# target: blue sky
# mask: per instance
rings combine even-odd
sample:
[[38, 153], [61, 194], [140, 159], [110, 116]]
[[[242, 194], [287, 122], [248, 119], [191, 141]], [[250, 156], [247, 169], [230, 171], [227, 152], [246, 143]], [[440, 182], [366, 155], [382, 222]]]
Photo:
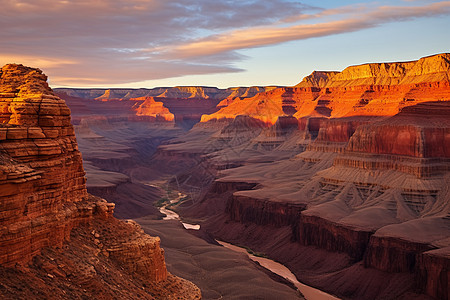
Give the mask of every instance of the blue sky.
[[13, 62], [41, 68], [50, 78], [51, 86], [92, 87], [145, 87], [187, 85], [202, 85], [224, 87], [258, 85], [294, 85], [314, 70], [343, 70], [346, 66], [372, 62], [415, 60], [428, 55], [450, 51], [450, 1], [397, 0], [393, 1], [358, 1], [224, 0], [219, 2], [208, 0], [95, 0], [62, 1], [46, 0], [0, 0], [3, 9], [0, 13], [0, 40], [0, 64]]

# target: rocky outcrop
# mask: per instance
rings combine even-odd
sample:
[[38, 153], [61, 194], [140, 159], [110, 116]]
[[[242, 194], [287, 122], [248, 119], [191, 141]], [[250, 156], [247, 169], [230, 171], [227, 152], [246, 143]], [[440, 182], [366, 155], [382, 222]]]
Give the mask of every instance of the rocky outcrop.
[[443, 53], [422, 58], [417, 61], [384, 63], [371, 63], [348, 67], [341, 72], [314, 72], [303, 80], [298, 86], [303, 86], [305, 85], [322, 88], [362, 86], [388, 86], [418, 84], [426, 82], [448, 82], [449, 78], [448, 76], [450, 67], [450, 53]]
[[18, 65], [7, 65], [1, 69], [0, 90], [1, 121], [0, 128], [0, 153], [2, 160], [0, 184], [2, 236], [0, 246], [4, 250], [0, 258], [0, 264], [13, 265], [18, 262], [26, 263], [44, 247], [50, 245], [61, 246], [76, 221], [76, 203], [87, 197], [84, 173], [80, 152], [78, 151], [73, 128], [70, 122], [70, 111], [62, 100], [53, 94], [46, 83], [46, 77], [41, 71]]
[[423, 243], [418, 243], [400, 239], [389, 237], [381, 237], [373, 236], [370, 241], [370, 246], [364, 258], [364, 263], [366, 267], [371, 267], [388, 272], [414, 272], [417, 266], [416, 265], [423, 252], [433, 249], [431, 245]]
[[[164, 252], [160, 247], [160, 239], [157, 237], [153, 237], [146, 235], [140, 226], [132, 220], [127, 221], [128, 228], [122, 225], [122, 228], [118, 223], [118, 228], [123, 231], [127, 231], [129, 235], [124, 235], [116, 237], [111, 235], [111, 238], [104, 238], [98, 242], [103, 253], [121, 265], [129, 273], [151, 281], [160, 282], [166, 280], [168, 276], [164, 258]], [[93, 234], [99, 238], [101, 234]]]
[[331, 79], [337, 74], [339, 74], [339, 72], [335, 71], [314, 71], [309, 75], [305, 77], [304, 77], [302, 81], [295, 86], [298, 87], [311, 87], [324, 88]]
[[450, 114], [450, 102], [431, 102], [405, 108], [397, 115], [388, 119], [358, 127], [356, 131], [350, 139], [345, 153], [335, 159], [334, 166], [352, 167], [367, 170], [395, 170], [405, 173], [414, 175], [418, 178], [429, 178], [450, 171], [448, 148], [450, 144], [450, 124], [447, 116]]
[[[170, 113], [169, 109], [165, 107], [162, 102], [156, 102], [153, 97], [145, 97], [142, 103], [138, 103], [135, 105], [136, 115], [139, 116], [145, 116], [154, 117], [158, 121], [174, 121], [174, 114]], [[143, 100], [138, 98], [133, 99], [134, 100]]]
[[300, 111], [304, 111], [310, 114], [314, 111], [315, 106], [313, 102], [318, 95], [319, 89], [315, 88], [279, 88], [266, 92], [260, 93], [253, 97], [235, 101], [227, 106], [222, 108], [216, 113], [208, 115], [203, 115], [201, 122], [207, 122], [211, 120], [232, 119], [239, 115], [246, 115], [259, 120], [265, 123], [269, 126], [275, 124], [279, 116], [291, 116]]
[[280, 202], [266, 201], [245, 196], [233, 195], [227, 205], [226, 210], [231, 220], [244, 224], [251, 223], [261, 225], [271, 225], [279, 227], [286, 226], [291, 226], [295, 224], [300, 216], [300, 212], [305, 209], [305, 206], [301, 204], [292, 204]]

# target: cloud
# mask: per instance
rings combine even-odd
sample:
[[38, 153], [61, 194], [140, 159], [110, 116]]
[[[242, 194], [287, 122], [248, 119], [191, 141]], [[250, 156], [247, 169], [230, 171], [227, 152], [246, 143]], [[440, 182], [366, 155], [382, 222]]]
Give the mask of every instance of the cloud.
[[357, 31], [381, 25], [386, 23], [411, 20], [417, 18], [445, 15], [450, 14], [450, 1], [444, 1], [423, 6], [408, 7], [392, 6], [381, 6], [372, 11], [361, 13], [361, 7], [351, 9], [348, 7], [324, 11], [314, 16], [303, 15], [301, 18], [293, 18], [290, 20], [296, 20], [310, 18], [320, 18], [324, 16], [330, 16], [345, 13], [345, 14], [354, 13], [341, 20], [315, 23], [316, 24], [302, 24], [283, 27], [278, 24], [275, 26], [261, 26], [231, 31], [210, 36], [165, 49], [166, 54], [162, 48], [158, 51], [163, 53], [167, 57], [172, 58], [176, 57], [186, 59], [211, 55], [243, 49], [253, 48], [277, 44], [285, 42]]
[[232, 64], [243, 57], [234, 53], [225, 53], [214, 55], [221, 64], [200, 58], [187, 61], [156, 58], [140, 51], [150, 47], [161, 47], [186, 41], [216, 32], [244, 27], [270, 24], [288, 16], [300, 14], [309, 7], [289, 0], [224, 0], [219, 2], [207, 0], [130, 0], [126, 1], [110, 0], [0, 0], [0, 41], [0, 63], [17, 62], [42, 68], [50, 77], [54, 84], [63, 85], [114, 84], [197, 74], [204, 74], [242, 71]]
[[237, 62], [246, 58], [237, 50], [277, 44], [297, 40], [355, 31], [387, 23], [449, 13], [450, 1], [443, 1], [427, 5], [398, 7], [392, 6], [378, 7], [358, 5], [326, 9], [310, 6], [291, 0], [126, 0], [0, 0], [0, 64], [12, 62], [21, 63], [41, 68], [50, 78], [52, 84], [70, 86], [111, 85], [191, 75], [240, 72]]

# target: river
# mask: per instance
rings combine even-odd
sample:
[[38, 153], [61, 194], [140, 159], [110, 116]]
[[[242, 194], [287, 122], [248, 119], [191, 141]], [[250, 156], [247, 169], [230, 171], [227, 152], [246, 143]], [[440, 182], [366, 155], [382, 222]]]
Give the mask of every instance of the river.
[[171, 210], [167, 208], [170, 204], [176, 203], [186, 196], [186, 195], [180, 192], [178, 192], [176, 198], [170, 199], [169, 203], [159, 208], [160, 212], [166, 215], [163, 219], [164, 220], [178, 220], [181, 222], [185, 229], [189, 229], [198, 230], [200, 229], [200, 225], [196, 224], [191, 224], [183, 222], [181, 220], [178, 214]]
[[286, 279], [294, 284], [300, 292], [304, 295], [305, 299], [310, 300], [338, 300], [338, 298], [319, 290], [301, 283], [297, 279], [296, 277], [288, 268], [281, 264], [272, 260], [265, 258], [252, 255], [248, 253], [246, 249], [221, 241], [217, 241], [218, 243], [227, 248], [236, 252], [241, 252], [246, 254], [252, 260], [259, 263], [260, 265], [274, 273]]
[[[304, 296], [308, 300], [340, 300], [338, 298], [319, 290], [299, 282], [294, 274], [285, 266], [279, 263], [269, 259], [252, 255], [245, 249], [222, 241], [216, 241], [221, 245], [233, 251], [245, 253], [252, 260], [259, 263], [263, 267], [293, 283]], [[171, 204], [178, 202], [181, 199], [186, 196], [182, 193], [178, 192], [176, 198], [170, 199], [170, 202], [160, 208], [160, 212], [166, 215], [162, 220], [179, 220], [186, 229], [200, 230], [200, 225], [196, 224], [190, 224], [183, 222], [177, 213], [167, 208]]]

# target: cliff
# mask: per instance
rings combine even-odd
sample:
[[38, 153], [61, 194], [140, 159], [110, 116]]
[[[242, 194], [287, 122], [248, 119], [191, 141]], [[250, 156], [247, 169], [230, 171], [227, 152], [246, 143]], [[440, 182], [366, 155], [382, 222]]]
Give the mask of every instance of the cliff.
[[371, 63], [360, 65], [347, 67], [341, 72], [314, 72], [297, 85], [298, 87], [307, 86], [323, 88], [363, 86], [383, 86], [406, 85], [437, 82], [448, 81], [450, 69], [450, 53], [444, 53], [421, 58], [417, 61], [384, 63]]
[[[200, 292], [194, 285], [168, 274], [165, 265], [163, 251], [159, 246], [159, 239], [145, 235], [139, 227], [131, 223], [127, 224], [112, 217], [114, 205], [101, 199], [90, 196], [86, 191], [85, 174], [70, 118], [70, 111], [63, 100], [57, 97], [47, 85], [47, 78], [40, 70], [18, 65], [5, 65], [0, 72], [0, 269], [4, 279], [0, 295], [10, 298], [27, 298], [36, 290], [44, 289], [40, 296], [64, 298], [63, 293], [72, 293], [73, 298], [97, 295], [108, 297], [142, 294], [151, 299], [152, 292], [167, 294], [169, 298], [183, 297], [187, 299], [200, 298]], [[110, 266], [115, 278], [126, 276], [131, 283], [121, 291], [114, 292], [115, 285], [101, 283], [107, 278], [100, 270]], [[85, 235], [92, 230], [92, 238], [87, 242]], [[17, 289], [25, 279], [27, 288]], [[152, 287], [146, 291], [140, 291], [146, 284]], [[59, 263], [54, 263], [57, 256]]]
[[426, 103], [404, 108], [395, 118], [391, 118], [381, 122], [360, 127], [351, 141], [348, 148], [349, 151], [382, 154], [389, 154], [404, 155], [425, 158], [437, 157], [450, 158], [450, 121], [448, 117], [450, 114], [450, 102], [435, 102], [433, 103]]
[[0, 263], [11, 266], [18, 262], [26, 263], [45, 246], [52, 245], [61, 246], [73, 226], [76, 202], [81, 201], [87, 197], [81, 155], [77, 148], [75, 136], [70, 120], [70, 111], [62, 100], [53, 94], [46, 83], [46, 76], [38, 70], [16, 65], [7, 65], [1, 69], [0, 95], [0, 151], [2, 159], [1, 193], [1, 223], [8, 226], [3, 227], [1, 247], [3, 252], [0, 258]]
[[417, 61], [407, 62], [381, 63], [373, 63], [347, 67], [341, 72], [330, 72], [316, 71], [306, 77], [297, 86], [290, 88], [281, 88], [260, 93], [253, 97], [238, 101], [223, 102], [219, 111], [213, 114], [202, 116], [202, 122], [224, 118], [231, 119], [238, 115], [247, 115], [261, 120], [271, 125], [275, 123], [278, 116], [292, 115], [298, 118], [309, 117], [321, 117], [338, 118], [354, 116], [392, 116], [398, 113], [402, 108], [424, 102], [449, 100], [448, 96], [450, 92], [450, 54], [445, 53], [422, 58]]
[[[292, 116], [282, 116], [268, 129], [264, 128], [258, 137], [229, 151], [217, 152], [227, 159], [227, 166], [219, 171], [218, 178], [207, 193], [181, 213], [206, 220], [201, 226], [218, 238], [244, 245], [289, 265], [304, 282], [317, 284], [326, 290], [331, 285], [338, 296], [360, 299], [397, 299], [411, 293], [424, 293], [438, 299], [448, 299], [449, 200], [448, 187], [449, 162], [447, 153], [449, 101], [434, 101], [403, 107], [399, 113], [391, 117], [379, 116], [351, 116], [343, 118], [301, 118], [297, 124], [299, 130], [311, 132], [311, 141], [304, 152], [282, 158], [286, 148], [255, 148], [253, 142], [262, 140], [261, 136], [269, 132], [277, 138], [292, 129]], [[340, 258], [326, 267], [322, 263], [329, 256]], [[235, 139], [245, 134], [236, 130], [232, 132]], [[231, 124], [249, 117], [238, 115]], [[311, 262], [301, 258], [309, 252]], [[189, 141], [177, 147], [188, 149]], [[292, 141], [279, 139], [284, 146]], [[232, 152], [240, 152], [238, 162]], [[365, 274], [360, 279], [354, 274]], [[217, 154], [209, 154], [210, 160]], [[312, 132], [318, 133], [315, 139]]]

